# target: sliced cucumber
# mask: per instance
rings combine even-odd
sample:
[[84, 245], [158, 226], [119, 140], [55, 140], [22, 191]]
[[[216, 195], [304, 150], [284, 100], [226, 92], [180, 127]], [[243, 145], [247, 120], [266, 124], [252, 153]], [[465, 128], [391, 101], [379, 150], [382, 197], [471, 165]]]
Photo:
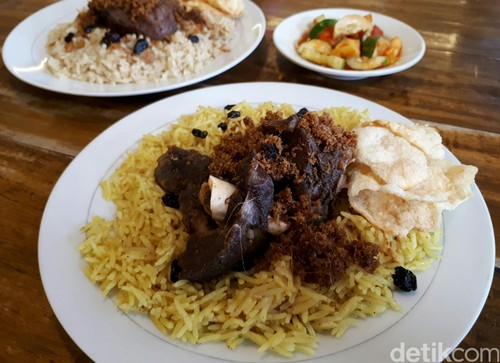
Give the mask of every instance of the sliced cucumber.
[[301, 50], [303, 51], [300, 53], [301, 57], [314, 63], [332, 68], [337, 69], [344, 69], [346, 63], [344, 59], [333, 55], [322, 54], [307, 48]]
[[324, 31], [327, 28], [333, 26], [337, 23], [337, 19], [323, 19], [317, 24], [312, 28], [309, 34], [309, 38], [314, 39], [318, 37], [320, 33]]
[[299, 45], [298, 50], [299, 54], [303, 54], [302, 53], [305, 49], [322, 54], [330, 54], [332, 50], [332, 46], [329, 43], [322, 40], [316, 39], [311, 39]]
[[332, 55], [328, 55], [326, 59], [327, 64], [330, 68], [339, 69], [344, 69], [345, 67], [346, 62], [343, 58]]
[[389, 65], [389, 61], [387, 57], [383, 56], [378, 56], [371, 58], [351, 58], [346, 60], [347, 66], [354, 70], [371, 70], [379, 68], [385, 66]]

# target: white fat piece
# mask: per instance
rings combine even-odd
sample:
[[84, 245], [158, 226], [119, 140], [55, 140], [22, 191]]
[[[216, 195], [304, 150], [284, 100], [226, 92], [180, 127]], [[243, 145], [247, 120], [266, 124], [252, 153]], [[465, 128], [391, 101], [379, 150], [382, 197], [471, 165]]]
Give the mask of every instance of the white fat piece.
[[212, 217], [215, 221], [222, 222], [225, 218], [228, 210], [229, 198], [233, 193], [237, 191], [236, 186], [232, 184], [220, 179], [210, 175], [208, 180], [208, 184], [211, 191], [210, 204], [210, 208]]
[[338, 20], [339, 21], [335, 24], [334, 31], [334, 38], [337, 39], [356, 34], [360, 32], [368, 32], [372, 30], [373, 26], [372, 22], [365, 17], [360, 15], [348, 15]]
[[289, 224], [284, 222], [280, 220], [276, 220], [268, 216], [268, 226], [267, 231], [271, 234], [275, 235], [279, 235], [283, 233], [289, 228]]

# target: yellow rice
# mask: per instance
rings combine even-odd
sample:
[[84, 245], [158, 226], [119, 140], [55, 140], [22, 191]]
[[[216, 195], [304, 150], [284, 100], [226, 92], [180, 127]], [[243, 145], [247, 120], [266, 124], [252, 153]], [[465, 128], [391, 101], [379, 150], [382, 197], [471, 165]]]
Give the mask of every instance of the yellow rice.
[[[382, 251], [379, 255], [380, 267], [371, 275], [355, 265], [350, 267], [343, 278], [329, 288], [320, 289], [316, 286], [304, 283], [292, 273], [290, 258], [273, 262], [270, 270], [256, 273], [234, 272], [206, 284], [194, 284], [184, 280], [173, 283], [169, 282], [168, 273], [171, 261], [184, 251], [187, 237], [179, 210], [165, 207], [161, 200], [163, 192], [155, 183], [153, 175], [157, 158], [171, 145], [197, 150], [208, 155], [224, 133], [216, 126], [226, 119], [226, 111], [209, 107], [200, 107], [194, 115], [183, 116], [168, 130], [156, 135], [145, 135], [136, 151], [131, 152], [110, 178], [101, 185], [105, 198], [114, 202], [117, 207], [115, 219], [107, 221], [97, 215], [83, 228], [87, 239], [78, 247], [86, 263], [85, 273], [91, 281], [99, 286], [104, 295], [113, 295], [118, 307], [126, 312], [142, 312], [148, 315], [160, 331], [176, 339], [194, 343], [222, 341], [232, 350], [244, 341], [256, 343], [259, 352], [272, 351], [288, 358], [297, 352], [313, 355], [317, 346], [317, 333], [324, 333], [339, 337], [358, 319], [376, 315], [388, 309], [401, 310], [391, 294], [394, 287], [391, 275], [395, 267], [401, 265], [413, 270], [426, 270], [439, 255], [440, 245], [440, 233], [425, 233], [414, 231], [404, 238], [392, 238], [370, 225], [363, 217], [343, 212], [335, 222], [342, 226], [349, 225], [350, 238], [358, 238], [378, 244]], [[230, 132], [244, 131], [243, 116], [247, 115], [257, 122], [269, 110], [280, 110], [285, 117], [295, 112], [290, 105], [276, 105], [269, 102], [255, 107], [243, 102], [234, 107], [242, 116], [229, 122]], [[331, 108], [323, 111], [332, 114], [335, 122], [351, 129], [368, 116], [364, 113], [346, 108]], [[202, 139], [193, 137], [191, 131], [194, 127], [208, 131], [208, 138]]]

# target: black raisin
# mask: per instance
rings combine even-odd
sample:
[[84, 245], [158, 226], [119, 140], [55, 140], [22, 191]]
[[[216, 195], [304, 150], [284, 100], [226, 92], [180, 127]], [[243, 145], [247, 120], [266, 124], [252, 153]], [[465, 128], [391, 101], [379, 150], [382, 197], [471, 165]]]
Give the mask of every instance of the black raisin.
[[226, 105], [224, 108], [224, 110], [230, 110], [236, 105], [234, 104], [228, 104], [230, 105]]
[[192, 43], [198, 43], [199, 41], [199, 37], [195, 35], [189, 35], [188, 38]]
[[119, 42], [121, 37], [119, 33], [113, 32], [107, 31], [109, 32], [106, 32], [102, 40], [101, 39], [101, 43], [106, 45], [106, 47], [108, 47], [113, 43], [117, 43]]
[[277, 147], [273, 144], [262, 144], [261, 147], [264, 152], [267, 159], [274, 159], [279, 155], [279, 151]]
[[179, 199], [178, 201], [178, 196], [172, 193], [166, 193], [162, 198], [162, 202], [163, 202], [165, 206], [173, 208], [178, 209], [180, 208]]
[[95, 26], [93, 25], [88, 25], [90, 26], [86, 26], [84, 29], [84, 32], [88, 34], [92, 32], [95, 28]]
[[134, 47], [134, 54], [140, 54], [147, 49], [149, 45], [146, 39], [139, 39], [136, 43]]
[[64, 39], [65, 42], [68, 43], [72, 42], [73, 39], [75, 35], [73, 32], [69, 32]]
[[192, 129], [192, 134], [196, 137], [198, 137], [203, 139], [207, 137], [208, 133], [209, 132], [205, 131], [195, 128]]
[[105, 35], [106, 39], [107, 37], [111, 43], [116, 43], [120, 42], [120, 38], [121, 38], [120, 34], [115, 32], [106, 32]]
[[228, 127], [227, 123], [223, 122], [219, 123], [217, 127], [221, 129], [221, 130], [225, 132], [226, 131]]
[[103, 39], [101, 41], [102, 44], [106, 45], [106, 47], [109, 47], [111, 44], [111, 42], [109, 38], [105, 37], [103, 37]]
[[181, 268], [178, 263], [178, 260], [176, 259], [172, 261], [171, 267], [170, 280], [175, 283], [176, 282], [179, 280], [179, 275], [182, 269]]
[[301, 117], [300, 118], [304, 116], [308, 111], [307, 108], [303, 108], [301, 109], [297, 112], [297, 116]]
[[403, 267], [399, 266], [395, 268], [395, 271], [392, 276], [395, 285], [402, 290], [407, 292], [417, 290], [417, 279], [415, 275], [412, 271], [406, 269]]
[[240, 112], [238, 111], [232, 110], [234, 111], [230, 111], [227, 115], [227, 118], [235, 118], [240, 117]]

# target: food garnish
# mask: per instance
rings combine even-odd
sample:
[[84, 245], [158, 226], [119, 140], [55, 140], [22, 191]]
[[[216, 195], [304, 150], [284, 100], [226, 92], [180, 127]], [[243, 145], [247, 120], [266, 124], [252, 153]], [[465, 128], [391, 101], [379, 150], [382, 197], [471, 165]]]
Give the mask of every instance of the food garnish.
[[240, 117], [240, 112], [235, 110], [230, 111], [227, 115], [227, 118], [235, 118]]
[[147, 40], [145, 39], [138, 39], [135, 45], [134, 46], [133, 53], [137, 55], [142, 53], [143, 52], [148, 48], [149, 44]]
[[65, 42], [68, 43], [72, 41], [75, 35], [73, 32], [69, 32], [64, 39]]
[[322, 15], [314, 19], [311, 29], [304, 34], [297, 44], [297, 51], [301, 57], [314, 63], [336, 69], [371, 70], [394, 64], [400, 58], [402, 51], [402, 43], [397, 36], [390, 39], [384, 36], [383, 30], [373, 24], [372, 16], [370, 14], [365, 16], [357, 15], [348, 15], [338, 19], [326, 18]]
[[440, 135], [434, 128], [424, 125], [409, 125], [386, 121], [376, 120], [361, 124], [356, 130], [358, 138], [355, 154], [356, 161], [349, 171], [348, 193], [350, 205], [373, 224], [385, 232], [397, 235], [407, 235], [410, 230], [431, 231], [440, 230], [443, 210], [451, 210], [472, 196], [471, 185], [477, 172], [477, 167], [465, 165], [457, 165], [446, 159]]
[[227, 123], [226, 122], [222, 122], [220, 123], [216, 126], [222, 130], [222, 131], [226, 131], [228, 127]]
[[195, 128], [192, 129], [192, 134], [196, 137], [203, 139], [207, 137], [208, 136], [208, 132], [206, 130], [202, 130]]
[[395, 269], [394, 274], [392, 275], [395, 286], [402, 290], [408, 292], [417, 290], [417, 278], [413, 272], [401, 266], [397, 266]]

